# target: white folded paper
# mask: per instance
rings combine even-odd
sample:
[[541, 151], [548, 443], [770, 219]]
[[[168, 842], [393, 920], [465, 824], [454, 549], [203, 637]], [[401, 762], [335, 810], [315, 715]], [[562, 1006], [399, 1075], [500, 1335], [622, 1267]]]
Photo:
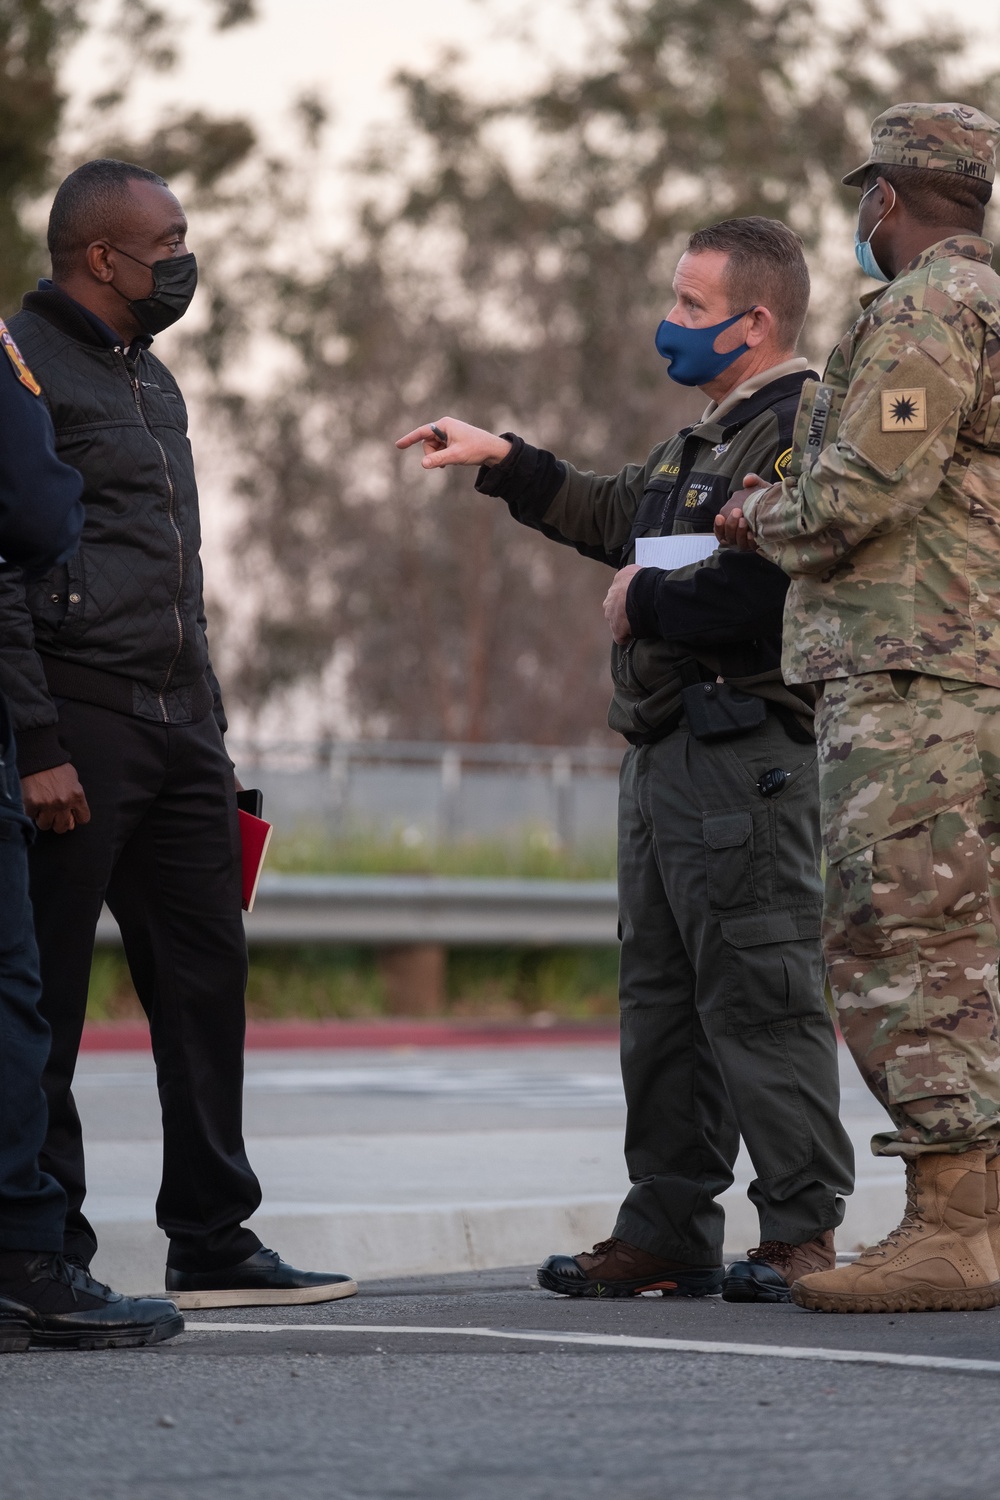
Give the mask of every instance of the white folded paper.
[[669, 569], [674, 569], [701, 561], [717, 549], [718, 543], [713, 534], [687, 534], [662, 537], [649, 537], [636, 539], [636, 560], [637, 565]]

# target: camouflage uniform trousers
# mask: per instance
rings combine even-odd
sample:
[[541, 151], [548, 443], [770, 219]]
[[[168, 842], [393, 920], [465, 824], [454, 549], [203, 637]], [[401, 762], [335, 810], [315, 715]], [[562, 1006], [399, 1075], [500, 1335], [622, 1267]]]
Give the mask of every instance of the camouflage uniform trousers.
[[877, 672], [825, 682], [817, 715], [821, 812], [827, 861], [823, 945], [842, 1032], [867, 1084], [889, 1113], [896, 1131], [875, 1135], [874, 1154], [912, 1156], [925, 1152], [961, 1152], [975, 1144], [1000, 1144], [1000, 1021], [997, 974], [1000, 942], [1000, 690], [912, 672]]

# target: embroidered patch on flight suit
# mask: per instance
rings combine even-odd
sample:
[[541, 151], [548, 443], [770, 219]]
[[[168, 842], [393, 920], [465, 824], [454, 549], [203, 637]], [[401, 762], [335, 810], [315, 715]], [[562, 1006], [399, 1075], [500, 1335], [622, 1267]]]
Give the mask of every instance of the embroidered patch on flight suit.
[[774, 465], [774, 470], [779, 480], [785, 479], [792, 456], [793, 448], [789, 447], [776, 458]]
[[0, 319], [0, 342], [12, 364], [18, 379], [35, 396], [41, 396], [41, 387], [26, 364], [13, 338], [2, 319]]
[[701, 515], [710, 514], [714, 517], [728, 498], [729, 480], [727, 476], [695, 471], [688, 478], [688, 486], [683, 493], [678, 504], [676, 514], [688, 521]]
[[883, 432], [894, 432], [905, 431], [922, 432], [927, 430], [927, 409], [926, 390], [922, 388], [881, 391], [881, 428]]

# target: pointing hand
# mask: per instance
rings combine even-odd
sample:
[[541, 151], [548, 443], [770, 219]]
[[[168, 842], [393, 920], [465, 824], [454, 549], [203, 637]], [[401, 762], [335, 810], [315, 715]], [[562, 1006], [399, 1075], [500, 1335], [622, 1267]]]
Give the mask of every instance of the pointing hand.
[[512, 444], [507, 440], [454, 418], [445, 417], [434, 423], [426, 424], [408, 433], [396, 442], [397, 449], [406, 449], [418, 443], [423, 443], [422, 467], [427, 470], [455, 465], [476, 466], [495, 466], [508, 454]]

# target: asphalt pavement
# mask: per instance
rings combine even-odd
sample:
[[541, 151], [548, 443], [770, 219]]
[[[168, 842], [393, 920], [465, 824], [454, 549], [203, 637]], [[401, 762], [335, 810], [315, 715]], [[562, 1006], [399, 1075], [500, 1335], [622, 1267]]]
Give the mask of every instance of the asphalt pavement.
[[[607, 1233], [626, 1182], [620, 1151], [624, 1111], [614, 1047], [580, 1046], [249, 1053], [245, 1117], [250, 1154], [265, 1187], [259, 1231], [287, 1255], [358, 1275], [360, 1296], [324, 1306], [189, 1314], [183, 1337], [157, 1349], [90, 1354], [35, 1353], [0, 1358], [0, 1498], [12, 1500], [423, 1500], [898, 1500], [977, 1500], [996, 1484], [989, 1424], [1000, 1393], [1000, 1313], [853, 1318], [653, 1296], [610, 1302], [569, 1301], [538, 1290], [531, 1266], [552, 1250], [576, 1251]], [[148, 1054], [95, 1054], [83, 1058], [76, 1088], [88, 1143], [92, 1211], [102, 1240], [102, 1272], [132, 1290], [162, 1288], [163, 1240], [152, 1219], [160, 1155], [158, 1109]], [[892, 1226], [901, 1208], [899, 1163], [872, 1161], [866, 1139], [883, 1121], [845, 1056], [843, 1113], [858, 1147], [859, 1185], [838, 1244], [847, 1253]], [[744, 1160], [726, 1203], [732, 1253], [755, 1241]]]
[[368, 1283], [357, 1298], [318, 1307], [189, 1315], [184, 1336], [156, 1349], [84, 1355], [40, 1353], [0, 1358], [0, 1492], [9, 1500], [272, 1500], [755, 1500], [969, 1500], [993, 1493], [997, 1473], [989, 1432], [1000, 1389], [1000, 1313], [835, 1317], [784, 1307], [732, 1307], [718, 1299], [591, 1302], [558, 1298], [535, 1288], [530, 1268]]

